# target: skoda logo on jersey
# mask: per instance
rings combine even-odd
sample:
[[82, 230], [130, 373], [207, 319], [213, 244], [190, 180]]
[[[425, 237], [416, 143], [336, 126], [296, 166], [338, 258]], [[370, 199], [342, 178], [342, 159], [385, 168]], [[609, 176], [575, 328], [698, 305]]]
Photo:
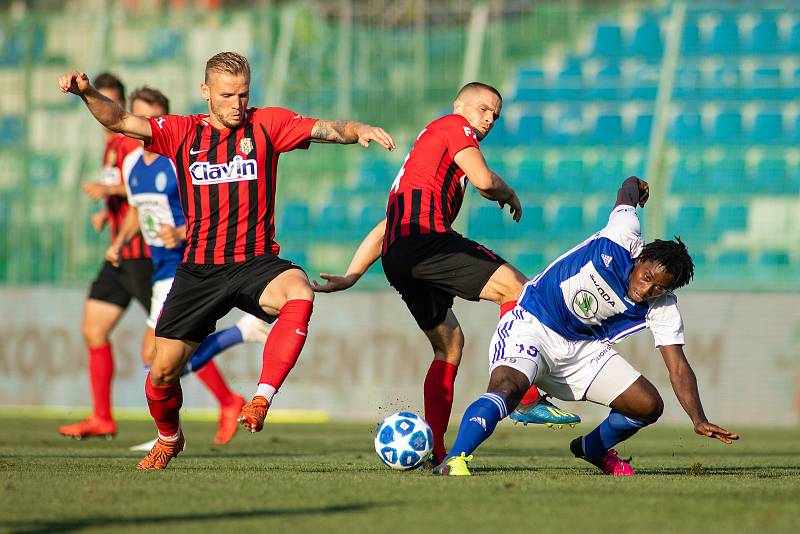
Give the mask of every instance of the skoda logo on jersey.
[[229, 163], [223, 163], [215, 164], [207, 162], [195, 162], [189, 167], [189, 171], [192, 178], [192, 183], [196, 185], [207, 185], [239, 181], [255, 180], [258, 176], [258, 168], [256, 160], [250, 159], [244, 159], [237, 154]]
[[163, 172], [159, 172], [155, 179], [155, 187], [157, 191], [162, 192], [166, 190], [167, 184], [167, 175]]
[[572, 299], [572, 311], [579, 317], [586, 319], [590, 319], [594, 317], [598, 310], [598, 300], [591, 292], [584, 290], [579, 290]]
[[239, 147], [240, 152], [246, 156], [253, 150], [253, 146], [252, 139], [248, 137], [245, 137], [240, 140]]

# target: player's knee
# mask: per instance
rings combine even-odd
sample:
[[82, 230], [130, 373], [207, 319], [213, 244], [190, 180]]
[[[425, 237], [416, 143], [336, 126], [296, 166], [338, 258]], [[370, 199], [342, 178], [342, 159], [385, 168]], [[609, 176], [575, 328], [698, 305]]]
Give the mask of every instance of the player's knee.
[[154, 362], [150, 369], [150, 379], [153, 385], [156, 386], [161, 387], [169, 385], [177, 381], [180, 376], [180, 367], [176, 365], [166, 364], [158, 362]]
[[106, 344], [110, 340], [108, 339], [109, 331], [104, 326], [91, 322], [86, 321], [82, 324], [81, 331], [85, 341], [90, 346], [97, 346]]
[[663, 400], [659, 394], [657, 393], [648, 397], [641, 407], [640, 413], [636, 418], [649, 425], [654, 423], [662, 416], [664, 407]]
[[306, 284], [296, 284], [286, 292], [286, 301], [297, 300], [304, 300], [314, 302], [315, 295], [310, 285]]
[[500, 366], [493, 371], [487, 391], [499, 393], [506, 399], [507, 407], [509, 412], [513, 411], [517, 406], [527, 390], [529, 385], [505, 369], [511, 370], [504, 366]]

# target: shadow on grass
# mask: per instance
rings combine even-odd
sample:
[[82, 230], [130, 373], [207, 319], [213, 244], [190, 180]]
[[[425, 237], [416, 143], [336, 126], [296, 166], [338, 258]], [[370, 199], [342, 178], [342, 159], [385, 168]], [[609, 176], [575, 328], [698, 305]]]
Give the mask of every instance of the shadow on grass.
[[90, 517], [78, 519], [62, 520], [38, 520], [0, 521], [0, 529], [9, 529], [12, 533], [27, 534], [34, 534], [54, 532], [74, 532], [93, 527], [134, 527], [138, 526], [145, 527], [152, 523], [156, 523], [160, 529], [163, 523], [178, 522], [194, 522], [243, 519], [319, 515], [330, 515], [346, 513], [363, 512], [378, 507], [387, 505], [372, 503], [361, 503], [359, 504], [335, 505], [316, 507], [308, 507], [292, 509], [288, 508], [272, 508], [236, 511], [190, 514], [157, 515], [138, 517]]
[[[663, 476], [697, 476], [701, 478], [707, 476], [750, 477], [768, 479], [775, 479], [787, 477], [800, 477], [800, 466], [757, 466], [735, 467], [702, 467], [702, 471], [698, 473], [692, 473], [692, 466], [663, 468], [640, 468], [633, 464], [638, 475]], [[594, 474], [605, 476], [600, 471], [590, 467], [516, 466], [506, 465], [497, 467], [470, 467], [471, 472], [478, 474], [502, 474], [527, 472], [550, 473]]]

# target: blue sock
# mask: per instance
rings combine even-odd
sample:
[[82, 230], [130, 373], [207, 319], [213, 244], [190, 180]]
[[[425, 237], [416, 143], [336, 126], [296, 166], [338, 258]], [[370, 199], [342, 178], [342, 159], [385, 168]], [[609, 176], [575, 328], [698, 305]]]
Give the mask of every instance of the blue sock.
[[612, 410], [609, 415], [599, 426], [583, 437], [583, 444], [582, 444], [584, 455], [589, 459], [600, 459], [604, 453], [615, 445], [631, 437], [640, 429], [648, 425], [641, 421], [627, 417], [616, 411]]
[[461, 422], [456, 440], [447, 457], [459, 456], [463, 453], [468, 456], [485, 440], [492, 434], [498, 422], [507, 416], [507, 405], [503, 396], [494, 392], [490, 392], [483, 395], [467, 408]]
[[192, 356], [187, 366], [191, 372], [197, 372], [213, 358], [218, 354], [230, 347], [243, 342], [243, 336], [241, 331], [237, 326], [233, 326], [224, 330], [211, 334], [204, 339]]

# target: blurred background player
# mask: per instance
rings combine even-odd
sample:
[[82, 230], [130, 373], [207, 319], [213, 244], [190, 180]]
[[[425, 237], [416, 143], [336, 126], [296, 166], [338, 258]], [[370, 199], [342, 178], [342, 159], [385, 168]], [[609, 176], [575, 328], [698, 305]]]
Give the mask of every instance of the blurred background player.
[[[153, 264], [153, 292], [147, 326], [154, 330], [177, 269], [183, 258], [186, 232], [185, 220], [181, 207], [175, 168], [169, 159], [149, 151], [145, 151], [140, 147], [125, 158], [122, 168], [122, 174], [130, 206], [118, 235], [106, 253], [106, 259], [115, 266], [119, 264], [121, 251], [130, 240], [141, 233], [150, 250]], [[237, 418], [245, 400], [230, 390], [211, 358], [227, 348], [245, 340], [265, 342], [268, 325], [248, 314], [234, 326], [209, 336], [196, 350], [194, 365], [186, 366], [192, 370], [217, 399], [220, 409], [219, 428], [214, 440], [214, 444], [227, 444], [238, 429]], [[146, 117], [159, 117], [169, 113], [169, 102], [166, 96], [155, 88], [143, 87], [134, 91], [130, 96], [131, 113]], [[145, 367], [149, 371], [154, 355], [154, 351], [144, 359]], [[132, 448], [132, 450], [150, 450], [153, 444], [149, 442]]]
[[490, 380], [487, 392], [465, 410], [456, 440], [446, 460], [434, 469], [435, 474], [459, 476], [470, 475], [467, 465], [474, 450], [491, 435], [499, 421], [512, 411], [531, 384], [536, 384], [562, 400], [585, 400], [612, 407], [609, 416], [588, 434], [571, 441], [570, 452], [614, 476], [636, 475], [627, 460], [620, 459], [613, 447], [659, 419], [663, 410], [663, 401], [655, 387], [614, 350], [613, 344], [636, 332], [649, 327], [666, 365], [676, 397], [690, 418], [696, 433], [729, 444], [739, 437], [709, 422], [704, 413], [695, 376], [684, 354], [684, 327], [674, 290], [687, 285], [693, 275], [694, 265], [682, 240], [643, 243], [636, 206], [644, 206], [649, 196], [649, 184], [633, 176], [624, 181], [606, 227], [557, 259], [540, 274], [527, 283], [516, 307], [504, 314], [489, 347]]
[[210, 113], [193, 116], [166, 115], [153, 120], [131, 114], [93, 88], [84, 73], [73, 71], [58, 78], [61, 91], [79, 95], [96, 119], [108, 128], [145, 141], [145, 148], [169, 157], [176, 165], [183, 211], [187, 219], [187, 249], [159, 318], [156, 335], [156, 356], [145, 384], [147, 401], [160, 435], [149, 454], [137, 465], [137, 469], [162, 469], [182, 451], [185, 442], [178, 413], [182, 404], [181, 370], [201, 341], [213, 331], [217, 320], [235, 307], [266, 320], [271, 316], [278, 316], [265, 345], [262, 373], [254, 398], [242, 408], [239, 420], [251, 432], [261, 431], [271, 400], [296, 362], [306, 340], [314, 295], [307, 277], [297, 264], [277, 257], [280, 247], [274, 240], [274, 207], [279, 153], [308, 147], [311, 142], [369, 145], [373, 140], [390, 151], [396, 147], [391, 137], [382, 129], [351, 121], [326, 121], [307, 118], [283, 108], [248, 108], [250, 85], [250, 66], [246, 58], [233, 52], [221, 52], [208, 60], [201, 91]]
[[[385, 274], [391, 285], [399, 292], [418, 325], [428, 338], [433, 348], [434, 359], [427, 373], [424, 385], [425, 418], [434, 433], [434, 459], [440, 463], [446, 454], [444, 439], [452, 409], [454, 384], [464, 345], [464, 336], [452, 309], [455, 296], [474, 301], [488, 300], [500, 305], [501, 314], [515, 305], [526, 279], [524, 275], [491, 250], [458, 234], [451, 227], [459, 212], [468, 180], [485, 198], [498, 203], [501, 209], [508, 203], [514, 221], [519, 222], [523, 210], [513, 189], [486, 165], [478, 143], [488, 135], [501, 113], [502, 97], [494, 87], [473, 81], [460, 89], [453, 105], [453, 112], [429, 124], [418, 137], [392, 185], [387, 204], [387, 217], [372, 230], [361, 244], [344, 276], [320, 274], [328, 283], [314, 288], [322, 292], [332, 292], [350, 288], [380, 256]], [[575, 424], [581, 420], [575, 415], [558, 409], [542, 397], [537, 403], [538, 391], [533, 387], [528, 399], [542, 410], [530, 413], [530, 422], [550, 424]]]
[[[85, 420], [59, 427], [59, 433], [77, 439], [94, 436], [112, 438], [117, 432], [111, 409], [111, 386], [114, 368], [110, 334], [132, 299], [136, 299], [148, 312], [150, 307], [152, 266], [146, 244], [138, 235], [120, 250], [120, 260], [117, 266], [105, 261], [90, 287], [83, 314], [82, 333], [88, 348], [88, 367], [94, 413]], [[116, 238], [128, 207], [125, 188], [121, 175], [122, 162], [128, 154], [141, 146], [135, 140], [106, 129], [101, 181], [84, 183], [82, 189], [91, 200], [105, 200], [105, 209], [92, 216], [92, 225], [99, 233], [108, 223], [112, 241]], [[95, 86], [100, 93], [121, 107], [125, 108], [125, 89], [118, 77], [108, 73], [101, 73], [95, 80]], [[154, 331], [147, 327], [141, 345], [142, 358], [152, 353], [154, 346]]]

